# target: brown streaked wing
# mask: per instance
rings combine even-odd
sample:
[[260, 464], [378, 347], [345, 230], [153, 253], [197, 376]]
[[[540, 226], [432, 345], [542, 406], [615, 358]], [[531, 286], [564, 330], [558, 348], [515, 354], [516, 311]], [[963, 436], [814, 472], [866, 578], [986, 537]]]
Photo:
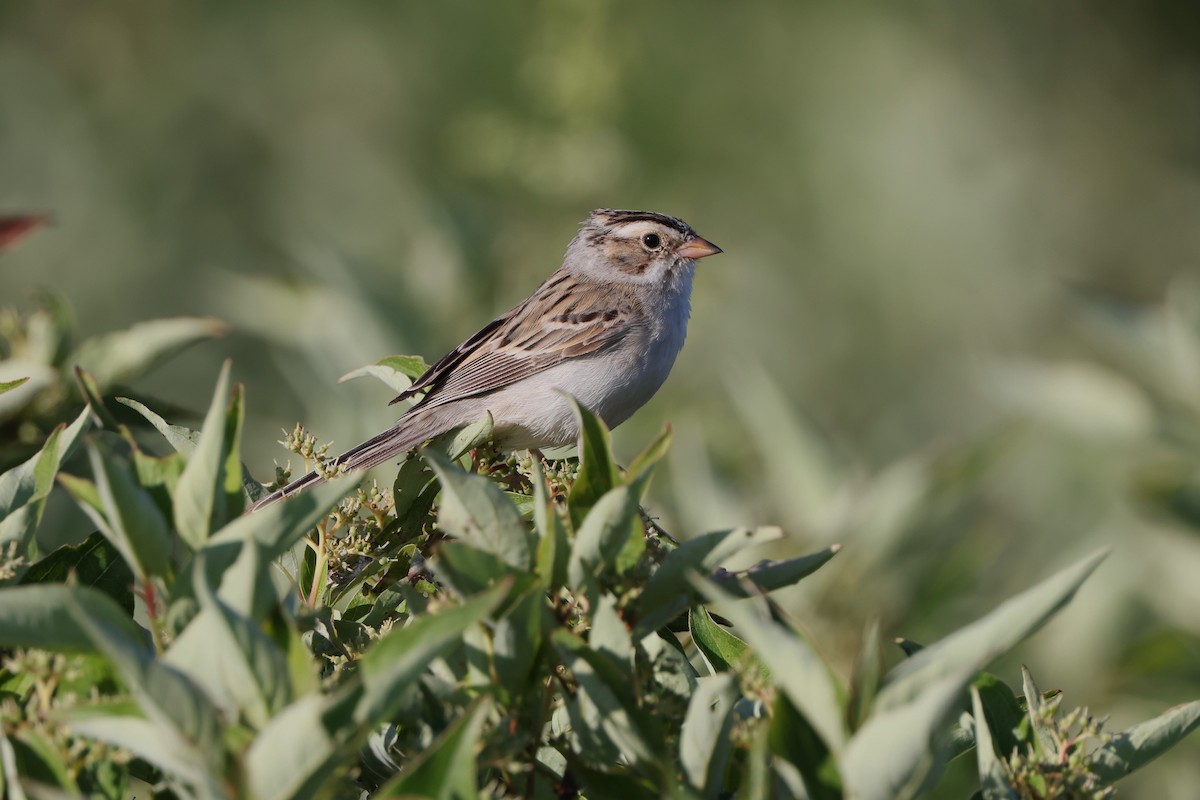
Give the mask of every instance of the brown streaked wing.
[[495, 320], [434, 365], [393, 402], [404, 399], [425, 388], [431, 390], [415, 407], [427, 408], [494, 391], [569, 359], [596, 353], [616, 342], [628, 328], [633, 307], [629, 301], [611, 292], [588, 291], [570, 275], [557, 274], [546, 281], [530, 298], [507, 314]]

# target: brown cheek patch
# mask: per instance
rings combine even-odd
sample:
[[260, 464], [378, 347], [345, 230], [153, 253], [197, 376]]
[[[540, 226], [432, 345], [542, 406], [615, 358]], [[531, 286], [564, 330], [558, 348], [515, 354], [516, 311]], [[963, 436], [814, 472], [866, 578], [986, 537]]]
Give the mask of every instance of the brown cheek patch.
[[626, 273], [639, 275], [645, 272], [649, 265], [649, 262], [643, 258], [630, 254], [618, 254], [614, 258], [617, 268]]

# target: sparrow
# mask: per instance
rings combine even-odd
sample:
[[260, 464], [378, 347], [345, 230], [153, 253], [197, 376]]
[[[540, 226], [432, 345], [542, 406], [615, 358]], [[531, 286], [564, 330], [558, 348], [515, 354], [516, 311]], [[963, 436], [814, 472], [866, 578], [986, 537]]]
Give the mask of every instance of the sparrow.
[[[392, 403], [424, 395], [388, 429], [332, 459], [331, 465], [348, 471], [371, 468], [400, 455], [440, 434], [472, 423], [491, 413], [494, 444], [506, 450], [558, 447], [576, 442], [579, 425], [564, 393], [601, 418], [611, 428], [618, 426], [649, 400], [664, 383], [684, 343], [690, 312], [690, 297], [697, 260], [723, 252], [677, 217], [650, 211], [596, 209], [583, 221], [561, 264], [526, 300], [492, 321], [430, 367]], [[254, 510], [320, 483], [321, 475], [312, 471], [255, 503]]]

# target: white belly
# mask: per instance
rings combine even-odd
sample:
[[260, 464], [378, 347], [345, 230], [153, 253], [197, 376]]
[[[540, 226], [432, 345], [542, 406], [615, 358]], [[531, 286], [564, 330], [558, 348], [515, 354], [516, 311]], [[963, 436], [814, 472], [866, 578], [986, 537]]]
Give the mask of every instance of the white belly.
[[622, 340], [597, 355], [570, 360], [485, 396], [462, 402], [465, 421], [473, 421], [490, 411], [495, 423], [494, 441], [508, 449], [520, 449], [563, 446], [576, 443], [578, 428], [573, 412], [561, 393], [570, 395], [614, 428], [626, 420], [652, 397], [665, 381], [684, 342], [689, 311], [691, 272], [690, 268], [673, 289], [658, 298], [654, 318], [628, 331]]
[[507, 448], [552, 447], [573, 444], [578, 436], [577, 420], [562, 393], [568, 394], [601, 418], [611, 429], [624, 422], [654, 394], [665, 380], [676, 353], [665, 364], [660, 354], [637, 362], [625, 356], [620, 349], [596, 357], [564, 363], [483, 399], [484, 405], [494, 416], [496, 442]]

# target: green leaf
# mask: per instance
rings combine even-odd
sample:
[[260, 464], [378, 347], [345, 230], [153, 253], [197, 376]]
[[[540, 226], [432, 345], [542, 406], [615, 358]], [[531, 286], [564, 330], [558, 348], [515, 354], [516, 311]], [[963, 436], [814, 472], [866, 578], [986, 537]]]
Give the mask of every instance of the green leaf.
[[842, 780], [835, 760], [826, 744], [810, 722], [790, 701], [787, 693], [777, 693], [771, 717], [769, 738], [773, 752], [795, 768], [803, 782], [806, 795], [814, 800], [843, 800]]
[[567, 570], [568, 584], [573, 588], [583, 587], [589, 576], [594, 577], [602, 573], [608, 565], [613, 564], [633, 533], [633, 525], [638, 520], [639, 506], [637, 488], [621, 485], [609, 491], [593, 504], [587, 516], [578, 527]]
[[420, 355], [390, 355], [376, 361], [377, 365], [391, 369], [411, 379], [416, 380], [430, 370], [430, 366]]
[[207, 614], [213, 622], [209, 629], [216, 634], [205, 637], [204, 644], [211, 655], [208, 660], [219, 673], [228, 692], [235, 699], [238, 709], [253, 727], [262, 728], [293, 699], [285, 655], [251, 619], [237, 612], [215, 595], [204, 576], [203, 554], [199, 554], [194, 571], [194, 585], [201, 607], [201, 615], [190, 624], [195, 625]]
[[[278, 576], [278, 569], [271, 559], [265, 557], [263, 547], [252, 537], [244, 541], [235, 561], [220, 577], [218, 596], [221, 602], [237, 614], [255, 620], [263, 620], [276, 610], [281, 597], [281, 591], [274, 578]], [[205, 561], [210, 551], [208, 547], [197, 553], [197, 561]], [[210, 571], [209, 580], [213, 577]]]
[[1006, 683], [993, 674], [985, 672], [976, 677], [972, 683], [972, 687], [980, 696], [982, 707], [997, 754], [1009, 754], [1022, 743], [1017, 734], [1024, 718], [1024, 712], [1013, 691]]
[[434, 479], [434, 475], [421, 459], [411, 458], [401, 464], [393, 484], [394, 509], [397, 521], [403, 525], [409, 525], [419, 531], [424, 522], [425, 515], [431, 507], [436, 491], [432, 492], [427, 491]]
[[30, 567], [20, 581], [21, 585], [65, 583], [71, 574], [80, 585], [93, 587], [114, 599], [128, 615], [132, 616], [134, 609], [134, 600], [131, 590], [134, 576], [127, 563], [107, 539], [99, 532], [95, 532], [80, 544], [62, 546]]
[[77, 363], [94, 376], [97, 384], [101, 389], [130, 380], [144, 373], [168, 357], [201, 340], [227, 335], [228, 329], [224, 322], [211, 318], [176, 318], [149, 321], [137, 324], [126, 330], [95, 337], [84, 342], [71, 363]]
[[78, 365], [74, 366], [74, 373], [79, 390], [87, 405], [93, 420], [98, 427], [114, 431], [120, 430], [120, 426], [108, 409], [104, 401], [102, 389], [92, 374]]
[[102, 710], [83, 707], [72, 708], [66, 715], [74, 734], [100, 740], [125, 749], [163, 771], [196, 788], [197, 796], [216, 798], [225, 796], [219, 774], [212, 771], [201, 754], [169, 730], [165, 731], [160, 725], [134, 713], [116, 714], [113, 709], [106, 706]]
[[873, 620], [868, 626], [864, 634], [862, 646], [855, 660], [849, 683], [846, 705], [846, 718], [849, 730], [856, 730], [867, 718], [882, 677], [883, 667], [878, 620]]
[[1137, 724], [1114, 736], [1112, 740], [1091, 754], [1092, 772], [1105, 784], [1114, 782], [1147, 764], [1177, 744], [1200, 725], [1200, 701], [1194, 701], [1170, 709], [1158, 717]]
[[411, 355], [396, 355], [386, 357], [375, 363], [380, 366], [388, 368], [400, 373], [413, 380], [417, 379], [429, 370], [429, 365], [421, 356]]
[[0, 395], [1, 395], [26, 383], [29, 379], [27, 376], [10, 381], [0, 381]]
[[416, 681], [427, 665], [459, 640], [465, 630], [495, 609], [511, 589], [510, 581], [505, 581], [459, 605], [436, 613], [422, 616], [403, 628], [393, 630], [378, 640], [361, 659], [359, 672], [365, 689], [364, 695], [355, 710], [355, 717], [361, 725], [373, 725], [387, 717], [400, 701], [402, 691]]
[[32, 540], [43, 511], [46, 498], [53, 487], [55, 476], [61, 464], [71, 457], [77, 446], [81, 435], [89, 426], [89, 416], [86, 409], [68, 426], [60, 425], [54, 429], [40, 451], [21, 464], [0, 475], [0, 544], [17, 540], [20, 552], [24, 552]]
[[769, 727], [761, 724], [751, 735], [749, 748], [745, 758], [738, 800], [769, 800], [774, 796], [771, 794], [770, 765], [772, 758], [769, 746]]
[[735, 596], [751, 596], [743, 581], [747, 581], [763, 592], [770, 592], [794, 585], [807, 576], [812, 574], [841, 550], [841, 545], [836, 544], [815, 553], [782, 561], [764, 562], [748, 569], [724, 575], [714, 581]]
[[335, 767], [350, 753], [355, 752], [373, 728], [392, 714], [403, 701], [406, 690], [417, 682], [430, 663], [457, 645], [465, 630], [485, 617], [507, 593], [510, 586], [503, 584], [462, 604], [424, 617], [404, 628], [394, 629], [373, 645], [361, 660], [358, 675], [328, 695], [305, 694], [274, 717], [253, 741], [244, 759], [248, 785], [253, 796], [265, 800], [313, 796], [337, 774]]
[[217, 562], [222, 570], [234, 560], [244, 540], [253, 539], [263, 548], [265, 558], [275, 559], [287, 551], [306, 533], [316, 525], [349, 490], [346, 486], [325, 483], [308, 491], [290, 498], [284, 503], [275, 503], [255, 512], [237, 517], [212, 535], [205, 547], [208, 557], [211, 561], [216, 553], [223, 553], [225, 557]]
[[447, 532], [499, 558], [517, 570], [526, 571], [532, 567], [531, 548], [524, 521], [515, 507], [494, 482], [484, 477], [463, 471], [435, 450], [425, 449], [424, 457], [436, 473], [443, 487], [442, 502], [438, 517], [438, 525]]
[[618, 614], [615, 596], [606, 592], [600, 598], [593, 612], [591, 627], [588, 636], [588, 645], [597, 653], [606, 657], [616, 673], [621, 674], [623, 679], [632, 681], [633, 675], [634, 647], [628, 630]]
[[436, 552], [429, 562], [438, 579], [444, 581], [457, 593], [464, 596], [475, 594], [488, 588], [507, 575], [519, 574], [510, 566], [496, 556], [468, 542], [450, 540], [439, 543]]
[[23, 784], [29, 783], [59, 790], [64, 794], [82, 796], [80, 789], [72, 775], [64, 757], [63, 747], [52, 739], [46, 729], [30, 726], [13, 727], [11, 738], [0, 742], [0, 747], [8, 743], [12, 748], [12, 761], [0, 760], [0, 775], [14, 782], [13, 788], [19, 790], [18, 781]]
[[221, 370], [211, 404], [202, 428], [200, 438], [178, 482], [174, 497], [175, 526], [180, 536], [193, 551], [203, 546], [214, 527], [226, 519], [223, 465], [228, 454], [226, 450], [226, 410], [229, 393], [230, 362], [226, 361]]
[[1077, 589], [1107, 555], [1107, 551], [1100, 551], [1063, 570], [1034, 587], [1007, 601], [986, 616], [918, 652], [899, 664], [888, 675], [876, 701], [877, 709], [886, 709], [903, 705], [920, 694], [924, 686], [935, 683], [941, 685], [942, 676], [966, 673], [974, 675], [995, 658], [1038, 629], [1070, 600]]
[[338, 379], [339, 384], [355, 379], [368, 376], [376, 378], [397, 394], [404, 392], [411, 386], [415, 378], [424, 372], [424, 360], [416, 356], [392, 356], [381, 360], [375, 364], [367, 365], [345, 374]]
[[431, 449], [445, 454], [450, 461], [457, 461], [469, 451], [477, 447], [483, 446], [491, 439], [494, 426], [492, 415], [489, 411], [482, 418], [471, 424], [459, 429], [450, 431], [434, 439], [426, 449]]
[[934, 762], [934, 742], [949, 716], [958, 708], [962, 693], [974, 673], [968, 668], [955, 673], [942, 673], [920, 684], [915, 694], [906, 698], [904, 702], [880, 708], [877, 704], [875, 712], [848, 742], [839, 759], [839, 765], [847, 797], [853, 797], [857, 800], [894, 800], [914, 797], [920, 792], [929, 769]]
[[547, 615], [545, 589], [537, 582], [518, 596], [505, 614], [496, 622], [492, 637], [492, 655], [497, 680], [494, 686], [505, 695], [511, 696], [519, 694], [529, 686], [530, 677], [541, 653], [544, 619]]
[[662, 735], [652, 718], [640, 712], [627, 676], [616, 670], [610, 660], [588, 647], [577, 637], [561, 629], [553, 633], [553, 641], [564, 666], [569, 669], [577, 684], [577, 691], [567, 705], [573, 729], [581, 738], [584, 749], [590, 751], [590, 760], [612, 762], [618, 759], [636, 768], [650, 767], [656, 763], [655, 749], [650, 743], [662, 742]]
[[1038, 756], [1045, 758], [1052, 758], [1056, 756], [1055, 738], [1043, 716], [1043, 698], [1035, 683], [1031, 672], [1026, 666], [1022, 665], [1022, 682], [1025, 695], [1025, 710], [1028, 720], [1030, 733], [1030, 743]]
[[83, 587], [72, 587], [61, 584], [35, 584], [0, 590], [0, 645], [10, 646], [34, 647], [57, 651], [93, 651], [92, 641], [67, 612], [67, 597], [74, 591], [90, 592], [97, 596], [104, 596], [96, 590]]
[[116, 397], [115, 401], [134, 410], [144, 417], [155, 429], [159, 431], [177, 452], [185, 456], [190, 456], [199, 440], [199, 432], [188, 428], [169, 424], [159, 415], [138, 401], [124, 397]]
[[673, 436], [672, 429], [669, 422], [660, 433], [630, 463], [624, 472], [635, 479], [644, 477], [666, 454], [670, 447]]
[[116, 460], [112, 454], [98, 444], [89, 443], [87, 448], [97, 491], [104, 513], [102, 518], [88, 503], [80, 504], [143, 581], [166, 573], [170, 552], [170, 538], [166, 520], [148, 493], [138, 486], [126, 464]]
[[653, 630], [664, 624], [686, 609], [693, 590], [687, 576], [690, 571], [706, 575], [731, 556], [782, 538], [783, 531], [776, 527], [760, 527], [755, 529], [743, 528], [708, 533], [683, 542], [668, 555], [646, 583], [638, 602], [639, 630]]
[[580, 405], [576, 399], [563, 393], [572, 408], [580, 427], [580, 467], [576, 479], [569, 492], [568, 506], [573, 526], [578, 530], [592, 507], [606, 494], [621, 483], [619, 471], [611, 449], [611, 436], [606, 426], [598, 417]]
[[712, 669], [718, 674], [732, 672], [744, 666], [748, 666], [755, 670], [762, 681], [771, 682], [771, 672], [751, 651], [747, 643], [713, 621], [707, 609], [702, 606], [697, 606], [689, 611], [689, 630], [694, 642]]
[[66, 611], [79, 629], [88, 637], [93, 648], [107, 657], [117, 670], [124, 684], [147, 717], [158, 725], [164, 735], [176, 734], [180, 745], [192, 748], [216, 769], [223, 765], [224, 753], [220, 745], [222, 725], [214, 707], [189, 679], [173, 668], [155, 659], [146, 644], [146, 635], [106, 596], [83, 587], [67, 586], [63, 601]]
[[534, 530], [539, 538], [536, 569], [546, 592], [555, 592], [565, 584], [570, 547], [563, 521], [548, 494], [543, 468], [539, 459], [534, 458], [532, 483], [534, 488], [533, 509]]
[[837, 689], [826, 666], [804, 640], [795, 633], [758, 614], [749, 605], [729, 602], [733, 598], [710, 582], [698, 577], [692, 577], [695, 587], [712, 602], [723, 602], [722, 614], [728, 618], [753, 649], [756, 656], [769, 668], [776, 683], [803, 717], [809, 721], [831, 752], [839, 753], [846, 739]]
[[[284, 502], [272, 504], [260, 510], [236, 518], [211, 536], [204, 548], [205, 567], [210, 581], [220, 580], [219, 595], [229, 603], [245, 590], [233, 584], [243, 582], [245, 577], [228, 569], [239, 557], [246, 542], [253, 541], [258, 549], [258, 557], [264, 566], [284, 555], [309, 531], [326, 516], [329, 511], [349, 490], [346, 486], [335, 483], [324, 483]], [[239, 606], [244, 614], [248, 609]]]
[[983, 701], [977, 688], [973, 686], [970, 688], [974, 725], [974, 735], [976, 743], [977, 764], [979, 773], [983, 800], [1019, 800], [1018, 795], [1009, 782], [1003, 766], [997, 757], [986, 715], [984, 711]]
[[407, 761], [402, 772], [382, 787], [374, 796], [381, 797], [418, 797], [436, 800], [468, 800], [479, 796], [475, 755], [481, 747], [480, 738], [490, 707], [485, 697], [481, 698], [453, 721], [431, 745]]
[[57, 477], [59, 482], [77, 502], [81, 507], [85, 506], [95, 512], [101, 520], [103, 520], [104, 508], [102, 500], [95, 484], [89, 480], [61, 472]]
[[226, 454], [223, 467], [225, 499], [224, 503], [225, 519], [230, 519], [242, 513], [245, 508], [245, 497], [244, 486], [261, 487], [244, 470], [240, 457], [240, 442], [245, 418], [244, 387], [240, 383], [234, 385], [225, 419], [223, 450]]
[[248, 796], [264, 800], [297, 800], [324, 796], [320, 791], [337, 777], [344, 754], [350, 751], [356, 738], [352, 714], [355, 702], [362, 694], [362, 683], [352, 682], [335, 689], [332, 694], [315, 693], [303, 695], [277, 715], [253, 740], [243, 759]]
[[733, 675], [720, 674], [699, 679], [696, 690], [691, 697], [682, 725], [679, 742], [680, 758], [685, 778], [698, 791], [704, 792], [705, 797], [718, 797], [724, 788], [724, 777], [732, 750], [733, 706], [737, 695]]
[[165, 748], [188, 754], [187, 760], [218, 770], [223, 769], [223, 751], [220, 745], [221, 725], [214, 708], [184, 675], [155, 659], [147, 644], [148, 637], [109, 597], [90, 587], [49, 584], [17, 587], [0, 591], [0, 643], [10, 646], [40, 647], [53, 650], [84, 650], [102, 653], [117, 670], [123, 683], [148, 719], [153, 723]]

